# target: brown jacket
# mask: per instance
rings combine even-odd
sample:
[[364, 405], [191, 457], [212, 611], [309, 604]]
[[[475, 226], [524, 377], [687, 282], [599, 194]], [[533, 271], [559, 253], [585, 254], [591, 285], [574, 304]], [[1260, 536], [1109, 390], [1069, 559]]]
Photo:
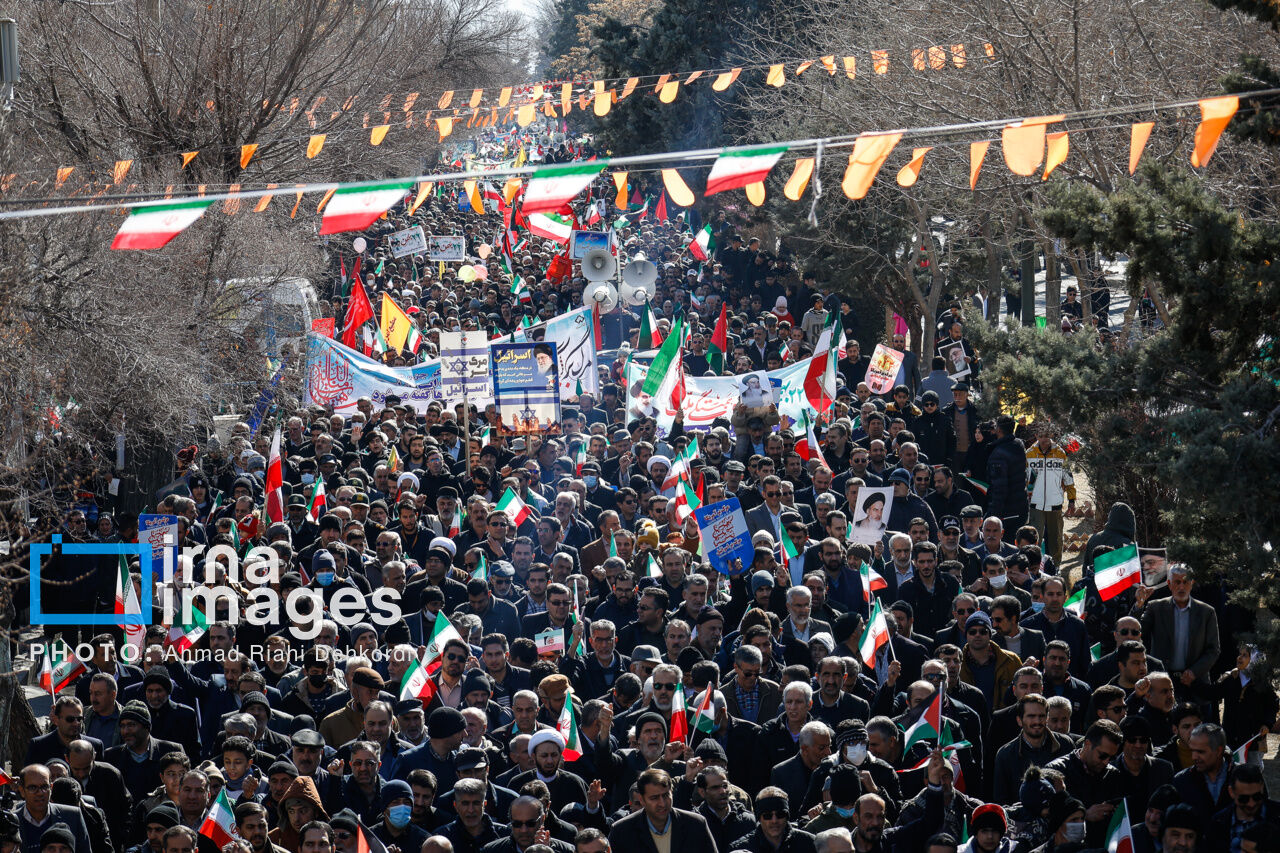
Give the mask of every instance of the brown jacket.
[[268, 833], [268, 839], [291, 853], [298, 853], [300, 842], [299, 834], [293, 827], [289, 819], [287, 806], [290, 800], [302, 799], [312, 804], [315, 814], [312, 818], [328, 822], [329, 816], [325, 810], [313, 779], [308, 776], [299, 776], [292, 782], [282, 798], [278, 807], [278, 826]]
[[[1019, 656], [992, 643], [990, 647], [995, 656], [995, 674], [992, 710], [998, 710], [1012, 703], [1005, 699], [1014, 680], [1014, 676], [1022, 664]], [[973, 658], [967, 644], [962, 651], [962, 662], [959, 676], [961, 681], [977, 687], [970, 665]]]

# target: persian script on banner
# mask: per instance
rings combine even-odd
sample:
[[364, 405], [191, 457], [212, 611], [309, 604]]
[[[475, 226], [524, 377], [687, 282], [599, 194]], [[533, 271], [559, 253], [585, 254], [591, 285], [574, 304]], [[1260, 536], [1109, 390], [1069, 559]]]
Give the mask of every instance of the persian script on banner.
[[338, 342], [313, 332], [308, 335], [307, 379], [305, 396], [309, 404], [323, 407], [332, 406], [334, 413], [348, 415], [356, 410], [356, 401], [363, 396], [369, 397], [377, 408], [381, 408], [388, 396], [398, 396], [405, 405], [410, 405], [420, 413], [425, 413], [430, 402], [440, 399], [440, 361], [435, 360], [409, 368], [392, 368], [370, 359]]
[[892, 349], [883, 344], [878, 344], [875, 349], [870, 360], [865, 379], [872, 393], [877, 395], [889, 393], [894, 385], [904, 357], [904, 353]]
[[489, 341], [483, 331], [440, 332], [440, 344], [441, 396], [444, 401], [451, 405], [463, 401], [464, 395], [467, 402], [483, 409], [493, 398], [491, 382]]

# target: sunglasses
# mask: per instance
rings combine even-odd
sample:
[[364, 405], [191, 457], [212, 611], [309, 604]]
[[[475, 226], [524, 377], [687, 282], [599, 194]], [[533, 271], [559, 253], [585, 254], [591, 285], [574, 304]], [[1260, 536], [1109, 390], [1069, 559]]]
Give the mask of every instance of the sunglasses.
[[1261, 792], [1253, 794], [1239, 794], [1235, 796], [1236, 803], [1244, 803], [1259, 802], [1265, 800], [1265, 795]]
[[466, 655], [450, 654], [444, 655], [448, 661], [457, 662], [464, 662], [466, 659]]
[[761, 812], [759, 816], [761, 820], [785, 820], [789, 817], [788, 813], [784, 811], [772, 810]]
[[513, 819], [509, 821], [510, 828], [535, 828], [541, 825], [542, 821], [539, 819], [525, 821]]
[[674, 691], [676, 685], [673, 683], [653, 683], [653, 691]]

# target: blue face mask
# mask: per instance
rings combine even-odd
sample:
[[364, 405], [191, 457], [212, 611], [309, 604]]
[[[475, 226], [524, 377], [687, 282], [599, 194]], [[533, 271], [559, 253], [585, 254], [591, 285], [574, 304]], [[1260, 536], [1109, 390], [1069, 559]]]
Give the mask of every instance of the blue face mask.
[[836, 806], [835, 809], [836, 813], [842, 818], [848, 819], [853, 817], [857, 807], [848, 807], [848, 808]]
[[402, 828], [408, 825], [411, 819], [412, 813], [412, 806], [405, 804], [398, 804], [390, 807], [388, 811], [387, 820], [390, 825], [397, 828]]
[[321, 587], [326, 587], [332, 584], [335, 577], [335, 573], [330, 571], [318, 572], [316, 575], [316, 580]]
[[598, 477], [594, 475], [584, 475], [583, 480], [588, 489], [594, 489], [598, 484]]
[[1040, 601], [1032, 601], [1032, 607], [1033, 613], [1039, 613], [1043, 611], [1044, 607], [1044, 602]]

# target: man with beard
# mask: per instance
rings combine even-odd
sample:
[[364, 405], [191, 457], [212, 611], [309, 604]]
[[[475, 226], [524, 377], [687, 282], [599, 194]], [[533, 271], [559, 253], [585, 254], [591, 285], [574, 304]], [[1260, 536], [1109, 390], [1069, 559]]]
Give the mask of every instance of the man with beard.
[[[607, 706], [600, 711], [595, 756], [596, 765], [609, 792], [611, 807], [616, 810], [628, 804], [630, 786], [649, 768], [668, 770], [675, 775], [683, 775], [686, 763], [681, 759], [687, 748], [683, 743], [667, 743], [668, 726], [664, 718], [656, 712], [646, 711], [637, 718], [634, 726], [636, 747], [632, 748], [614, 749], [609, 748], [609, 736], [614, 716], [612, 706]], [[619, 741], [625, 737], [621, 732]]]
[[[929, 541], [913, 543], [910, 550], [913, 571], [911, 578], [899, 586], [897, 596], [913, 607], [916, 632], [926, 636], [936, 635], [947, 622], [955, 596], [960, 593], [959, 583], [951, 574], [937, 574], [937, 546]], [[894, 548], [898, 547], [895, 539]]]
[[536, 731], [529, 741], [528, 750], [534, 761], [534, 768], [519, 774], [510, 780], [510, 788], [518, 791], [528, 782], [538, 779], [546, 784], [550, 792], [554, 809], [558, 811], [570, 803], [584, 803], [587, 797], [587, 786], [584, 780], [575, 774], [563, 769], [564, 738], [560, 733], [550, 728]]
[[117, 769], [123, 777], [125, 786], [135, 802], [140, 802], [148, 796], [160, 774], [159, 759], [168, 752], [183, 752], [182, 746], [174, 742], [155, 739], [151, 734], [151, 714], [146, 702], [136, 700], [125, 704], [120, 713], [120, 744], [105, 751], [104, 761]]
[[302, 493], [295, 493], [289, 497], [287, 504], [287, 517], [286, 521], [290, 529], [290, 543], [295, 551], [300, 551], [309, 546], [317, 539], [319, 532], [319, 526], [310, 520], [307, 513], [307, 498]]
[[247, 801], [238, 804], [234, 810], [237, 834], [249, 845], [251, 853], [286, 853], [286, 851], [268, 840], [268, 828], [267, 809], [259, 802]]
[[377, 699], [385, 684], [383, 677], [370, 667], [358, 667], [351, 675], [350, 699], [341, 709], [333, 711], [321, 721], [319, 731], [329, 745], [335, 748], [357, 737], [362, 730], [364, 711], [370, 703]]

